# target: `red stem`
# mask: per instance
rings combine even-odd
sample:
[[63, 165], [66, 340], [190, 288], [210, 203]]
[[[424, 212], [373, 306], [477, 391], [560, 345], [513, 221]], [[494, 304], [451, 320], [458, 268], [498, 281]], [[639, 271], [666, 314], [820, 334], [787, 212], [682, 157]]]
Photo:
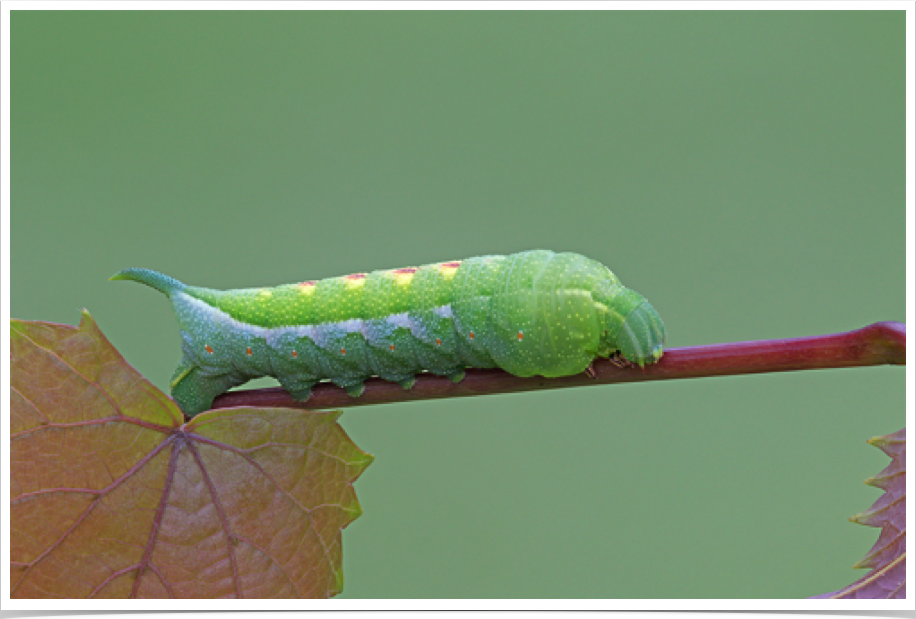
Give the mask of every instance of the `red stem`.
[[364, 395], [353, 399], [341, 389], [328, 383], [316, 385], [308, 402], [296, 402], [281, 388], [231, 391], [215, 398], [213, 408], [240, 407], [280, 407], [310, 409], [332, 409], [407, 401], [470, 396], [643, 381], [866, 366], [891, 364], [905, 365], [905, 325], [895, 322], [880, 322], [849, 332], [821, 336], [731, 343], [668, 349], [658, 363], [643, 368], [618, 368], [605, 359], [596, 359], [593, 365], [596, 378], [584, 374], [551, 379], [540, 377], [520, 378], [498, 369], [468, 369], [463, 382], [453, 383], [446, 378], [425, 373], [418, 376], [414, 387], [408, 391], [395, 384], [376, 378], [367, 379]]

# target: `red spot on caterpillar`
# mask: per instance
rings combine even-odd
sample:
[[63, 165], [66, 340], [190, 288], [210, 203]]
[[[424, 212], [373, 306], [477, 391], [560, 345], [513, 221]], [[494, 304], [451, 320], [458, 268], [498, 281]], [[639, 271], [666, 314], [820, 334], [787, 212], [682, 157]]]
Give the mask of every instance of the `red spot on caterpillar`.
[[340, 354], [343, 355], [347, 354], [346, 353], [345, 348], [341, 348], [340, 350]]
[[355, 273], [357, 274], [353, 274], [346, 276], [346, 279], [351, 280], [356, 280], [365, 278], [368, 275], [365, 273]]
[[523, 334], [520, 330], [518, 333], [518, 340], [521, 341], [523, 340]]
[[475, 337], [475, 333], [472, 331], [469, 332], [469, 337], [470, 339], [474, 339]]
[[313, 281], [307, 281], [299, 284], [297, 285], [300, 287], [304, 287], [315, 286], [317, 282]]
[[293, 350], [292, 353], [291, 352], [293, 358], [297, 358], [298, 356], [298, 355], [297, 351]]
[[440, 265], [444, 268], [458, 268], [461, 264], [460, 260], [455, 262], [442, 263], [444, 264]]
[[393, 271], [393, 273], [398, 274], [412, 274], [416, 272], [418, 270], [415, 268], [404, 268]]
[[436, 344], [437, 346], [441, 346], [442, 342], [441, 339], [436, 338]]
[[209, 354], [213, 354], [213, 350], [211, 346], [208, 343], [206, 346], [205, 344], [205, 349]]
[[395, 350], [395, 345], [393, 344], [390, 345], [390, 350], [393, 351]]
[[249, 347], [247, 347], [246, 349], [246, 353], [249, 357], [250, 356], [254, 353], [252, 353], [252, 349]]

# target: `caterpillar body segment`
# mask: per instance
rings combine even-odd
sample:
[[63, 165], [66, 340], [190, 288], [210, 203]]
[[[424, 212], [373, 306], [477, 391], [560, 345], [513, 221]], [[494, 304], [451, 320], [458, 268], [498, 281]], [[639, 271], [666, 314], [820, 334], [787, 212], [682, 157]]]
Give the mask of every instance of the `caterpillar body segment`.
[[327, 379], [356, 396], [362, 393], [364, 380], [374, 375], [410, 388], [416, 374], [424, 370], [459, 381], [468, 367], [486, 368], [499, 367], [515, 375], [557, 377], [584, 372], [595, 358], [617, 354], [635, 364], [655, 363], [662, 355], [666, 332], [659, 315], [644, 297], [624, 286], [606, 266], [578, 254], [536, 250], [505, 256], [486, 256], [409, 268], [376, 271], [268, 288], [221, 291], [188, 286], [160, 273], [143, 269], [125, 269], [111, 278], [142, 282], [166, 294], [172, 302], [181, 330], [183, 356], [171, 380], [172, 395], [184, 412], [192, 416], [209, 408], [215, 395], [259, 376], [274, 376], [295, 399], [306, 400], [316, 382]]

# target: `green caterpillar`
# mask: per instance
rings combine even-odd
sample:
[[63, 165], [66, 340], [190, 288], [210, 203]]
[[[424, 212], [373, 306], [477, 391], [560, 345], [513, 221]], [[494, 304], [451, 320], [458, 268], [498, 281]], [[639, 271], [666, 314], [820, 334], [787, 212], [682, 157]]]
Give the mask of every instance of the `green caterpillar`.
[[182, 410], [192, 416], [209, 408], [215, 396], [254, 377], [273, 376], [296, 399], [306, 401], [314, 384], [326, 378], [354, 396], [362, 395], [364, 381], [373, 374], [410, 389], [417, 373], [425, 370], [460, 382], [467, 367], [486, 368], [498, 367], [517, 376], [561, 377], [585, 371], [596, 357], [619, 356], [642, 367], [661, 358], [666, 335], [662, 320], [646, 298], [622, 285], [606, 266], [578, 254], [536, 250], [505, 256], [485, 256], [412, 268], [377, 271], [268, 288], [221, 291], [188, 286], [168, 276], [146, 269], [125, 269], [110, 279], [138, 281], [161, 291], [171, 299], [181, 330], [183, 356], [171, 380], [171, 394]]

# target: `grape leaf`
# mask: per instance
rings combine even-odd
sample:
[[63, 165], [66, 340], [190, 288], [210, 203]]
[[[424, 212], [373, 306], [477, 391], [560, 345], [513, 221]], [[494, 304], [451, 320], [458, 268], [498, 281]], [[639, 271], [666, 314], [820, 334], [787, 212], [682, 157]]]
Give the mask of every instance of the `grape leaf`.
[[84, 310], [80, 326], [11, 320], [11, 596], [19, 598], [230, 597], [331, 597], [342, 590], [341, 530], [362, 513], [351, 485], [373, 459], [357, 448], [336, 422], [341, 413], [242, 407], [207, 412], [186, 423], [175, 404], [126, 363]]
[[865, 483], [882, 489], [886, 492], [868, 510], [849, 518], [852, 522], [882, 528], [877, 541], [868, 553], [853, 567], [873, 569], [867, 575], [841, 590], [817, 596], [814, 598], [853, 599], [905, 599], [906, 569], [905, 565], [906, 551], [906, 443], [905, 428], [890, 435], [872, 438], [867, 442], [879, 448], [892, 458], [891, 464], [875, 477], [867, 479]]

